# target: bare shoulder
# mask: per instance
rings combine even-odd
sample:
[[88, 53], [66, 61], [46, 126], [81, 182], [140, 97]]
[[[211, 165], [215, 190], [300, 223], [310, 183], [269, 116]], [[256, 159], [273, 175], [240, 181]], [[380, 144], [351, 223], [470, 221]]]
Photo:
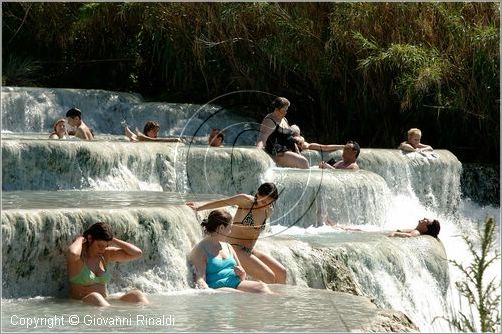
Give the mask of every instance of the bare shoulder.
[[271, 114], [267, 114], [264, 118], [262, 122], [263, 125], [266, 125], [271, 127], [275, 126], [275, 124], [272, 118], [271, 119]]
[[236, 199], [238, 202], [239, 206], [251, 206], [254, 201], [254, 197], [250, 195], [242, 193], [243, 194], [236, 195]]
[[200, 258], [205, 256], [204, 252], [202, 251], [203, 247], [204, 239], [194, 246], [194, 247], [190, 253], [190, 257], [192, 261], [195, 259]]

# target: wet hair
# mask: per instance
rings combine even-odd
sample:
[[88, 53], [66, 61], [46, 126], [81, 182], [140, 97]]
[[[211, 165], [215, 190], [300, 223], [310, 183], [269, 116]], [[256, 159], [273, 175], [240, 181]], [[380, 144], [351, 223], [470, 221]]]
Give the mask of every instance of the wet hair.
[[422, 234], [427, 235], [429, 235], [435, 238], [437, 238], [438, 235], [440, 231], [440, 224], [438, 220], [434, 219], [431, 223], [427, 225], [427, 231]]
[[277, 97], [272, 103], [272, 108], [273, 106], [274, 110], [276, 109], [281, 109], [286, 106], [288, 106], [290, 105], [290, 101], [283, 97]]
[[220, 225], [228, 226], [232, 221], [232, 216], [226, 210], [218, 209], [210, 212], [208, 218], [202, 221], [201, 225], [204, 229], [206, 233], [211, 233], [215, 232]]
[[83, 235], [86, 240], [89, 235], [91, 236], [93, 240], [98, 240], [111, 241], [113, 238], [113, 233], [110, 226], [107, 224], [103, 222], [97, 222], [89, 227], [86, 231], [84, 231]]
[[56, 128], [58, 124], [62, 122], [63, 122], [64, 124], [65, 120], [64, 118], [57, 120], [54, 124], [53, 128], [54, 132], [57, 132], [57, 129]]
[[412, 128], [410, 129], [409, 129], [407, 133], [408, 135], [408, 137], [415, 135], [419, 135], [421, 137], [422, 134], [420, 129], [416, 128]]
[[77, 117], [82, 118], [81, 115], [81, 111], [79, 109], [75, 108], [70, 108], [66, 113], [66, 117], [71, 117], [69, 118]]
[[257, 194], [261, 196], [270, 196], [274, 201], [278, 199], [279, 196], [277, 188], [275, 184], [270, 182], [269, 182], [261, 184], [257, 190]]
[[356, 152], [356, 160], [359, 155], [360, 153], [360, 148], [359, 144], [355, 141], [350, 140], [346, 143], [348, 144], [352, 144], [353, 146], [353, 148]]
[[145, 124], [143, 132], [143, 134], [147, 135], [148, 132], [155, 129], [160, 129], [160, 124], [158, 122], [154, 121], [147, 121]]

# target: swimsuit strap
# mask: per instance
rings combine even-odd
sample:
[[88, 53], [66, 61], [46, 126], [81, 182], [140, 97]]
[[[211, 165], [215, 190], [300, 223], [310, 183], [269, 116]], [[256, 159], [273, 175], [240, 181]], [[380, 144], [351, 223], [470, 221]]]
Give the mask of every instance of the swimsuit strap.
[[214, 257], [207, 249], [203, 243], [201, 246], [204, 251], [205, 252], [208, 259]]
[[273, 121], [273, 122], [276, 126], [277, 128], [279, 126], [279, 122], [278, 124], [270, 115], [268, 115], [264, 118], [267, 118]]
[[246, 225], [250, 225], [250, 226], [254, 225], [254, 219], [252, 213], [252, 211], [254, 207], [257, 202], [257, 199], [255, 195], [253, 203], [251, 207], [243, 219], [241, 223], [241, 224]]
[[226, 243], [227, 246], [228, 256], [227, 258], [233, 258], [233, 255], [230, 249], [230, 244]]
[[[103, 263], [104, 270], [106, 273], [107, 268], [106, 267], [106, 263], [105, 259], [103, 255], [100, 255], [100, 257]], [[99, 267], [99, 264], [98, 265]]]
[[[208, 258], [209, 261], [209, 258], [217, 258], [219, 254], [219, 251], [218, 254], [215, 255], [217, 256], [212, 255], [206, 248], [205, 245], [202, 245], [202, 247]], [[230, 253], [229, 253], [231, 258], [232, 254]], [[221, 258], [223, 259], [221, 260], [227, 260], [225, 259]], [[220, 245], [221, 247], [221, 242]], [[223, 247], [222, 248], [223, 250]]]

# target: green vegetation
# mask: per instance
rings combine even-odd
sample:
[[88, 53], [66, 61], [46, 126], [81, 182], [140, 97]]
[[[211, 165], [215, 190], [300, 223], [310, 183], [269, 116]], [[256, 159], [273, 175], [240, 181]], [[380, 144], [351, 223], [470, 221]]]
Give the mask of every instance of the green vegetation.
[[[154, 3], [3, 3], [3, 83], [9, 85], [36, 84], [49, 87], [97, 88], [139, 92], [149, 99], [204, 103], [226, 93], [239, 90], [255, 90], [288, 97], [292, 102], [289, 120], [301, 125], [310, 141], [340, 143], [354, 138], [364, 147], [397, 147], [410, 127], [422, 128], [424, 142], [436, 148], [448, 148], [463, 161], [498, 163], [500, 154], [499, 139], [500, 108], [499, 85], [499, 3]], [[225, 105], [246, 105], [259, 121], [264, 114], [271, 95], [243, 93], [215, 101]]]
[[466, 267], [456, 261], [451, 261], [465, 276], [464, 280], [456, 282], [457, 289], [462, 296], [466, 297], [468, 301], [475, 309], [479, 318], [479, 325], [469, 316], [460, 311], [458, 316], [453, 319], [448, 320], [455, 329], [464, 332], [500, 332], [500, 281], [497, 282], [495, 277], [487, 283], [487, 278], [486, 271], [495, 261], [500, 259], [500, 256], [495, 239], [497, 226], [493, 218], [488, 218], [485, 222], [482, 230], [478, 230], [477, 240], [475, 241], [467, 236], [462, 237], [464, 238], [474, 259], [472, 263]]

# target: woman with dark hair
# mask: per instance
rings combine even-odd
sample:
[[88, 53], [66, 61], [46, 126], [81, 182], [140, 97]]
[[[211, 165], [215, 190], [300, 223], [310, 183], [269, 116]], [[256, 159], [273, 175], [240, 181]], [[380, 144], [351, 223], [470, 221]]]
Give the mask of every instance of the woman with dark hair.
[[435, 238], [438, 236], [440, 229], [440, 225], [439, 220], [433, 219], [424, 218], [418, 221], [418, 225], [413, 229], [401, 229], [391, 233], [389, 236], [394, 237], [414, 237], [422, 235], [429, 235]]
[[[142, 255], [141, 249], [127, 242], [114, 238], [110, 226], [102, 222], [99, 222], [92, 225], [69, 246], [67, 258], [68, 272], [70, 279], [70, 294], [72, 298], [80, 300], [86, 303], [101, 306], [108, 306], [110, 305], [106, 299], [107, 295], [106, 284], [111, 280], [111, 275], [106, 265], [112, 261], [123, 262], [139, 259]], [[145, 303], [149, 303], [146, 297], [140, 290], [133, 290], [122, 296], [120, 300], [128, 302]]]
[[125, 129], [125, 133], [129, 140], [133, 142], [141, 141], [158, 142], [181, 142], [181, 139], [172, 137], [158, 137], [160, 130], [160, 124], [155, 121], [146, 121], [143, 132], [142, 134], [136, 127], [136, 134], [131, 131], [126, 125]]
[[272, 102], [273, 112], [266, 115], [261, 124], [260, 131], [256, 145], [257, 148], [265, 149], [266, 152], [271, 155], [278, 166], [285, 167], [290, 167], [308, 169], [309, 165], [308, 160], [302, 155], [301, 155], [297, 146], [296, 140], [285, 116], [291, 103], [285, 97], [278, 97]]
[[232, 217], [226, 210], [213, 210], [209, 215], [201, 224], [205, 231], [207, 236], [192, 249], [190, 256], [191, 261], [195, 268], [195, 282], [197, 287], [202, 289], [209, 288], [218, 289], [222, 288], [231, 289], [248, 292], [267, 293], [272, 293], [264, 282], [259, 282], [246, 280], [246, 272], [241, 266], [238, 256], [234, 250], [225, 240], [232, 228]]
[[259, 236], [266, 226], [266, 220], [271, 216], [273, 205], [278, 197], [278, 192], [274, 183], [264, 183], [259, 187], [256, 195], [252, 196], [245, 194], [241, 194], [228, 198], [213, 201], [200, 205], [190, 202], [186, 204], [196, 211], [220, 208], [227, 206], [237, 206], [238, 208], [233, 220], [233, 227], [231, 232], [226, 239], [233, 247], [247, 273], [253, 277], [267, 283], [280, 283], [284, 284], [286, 281], [286, 270], [283, 265], [269, 255], [258, 250], [254, 247]]

